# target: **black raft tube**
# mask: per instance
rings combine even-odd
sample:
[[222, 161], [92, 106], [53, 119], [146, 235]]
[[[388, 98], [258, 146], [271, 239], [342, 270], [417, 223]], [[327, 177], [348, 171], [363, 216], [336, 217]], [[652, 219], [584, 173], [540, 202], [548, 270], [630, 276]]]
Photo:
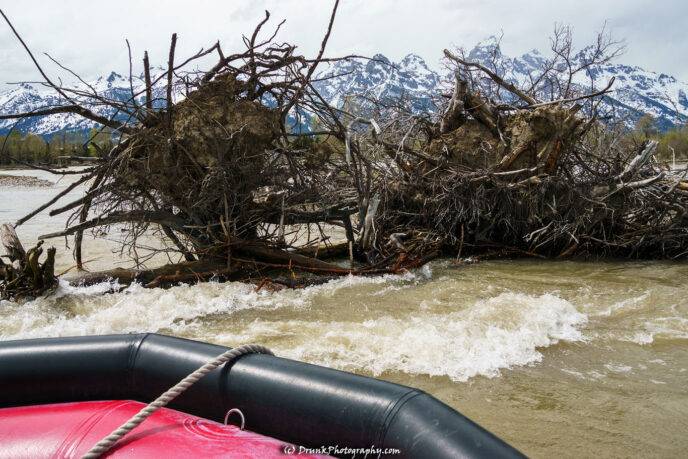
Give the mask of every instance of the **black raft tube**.
[[[169, 406], [187, 413], [221, 422], [229, 408], [239, 408], [245, 416], [247, 429], [285, 441], [308, 447], [371, 448], [399, 450], [390, 457], [435, 458], [509, 458], [524, 457], [521, 453], [459, 413], [420, 390], [332, 369], [267, 355], [245, 355], [229, 367], [224, 366], [208, 374]], [[118, 335], [37, 339], [0, 342], [0, 407], [92, 400], [130, 399], [148, 403], [200, 366], [225, 351], [226, 347], [155, 334]]]

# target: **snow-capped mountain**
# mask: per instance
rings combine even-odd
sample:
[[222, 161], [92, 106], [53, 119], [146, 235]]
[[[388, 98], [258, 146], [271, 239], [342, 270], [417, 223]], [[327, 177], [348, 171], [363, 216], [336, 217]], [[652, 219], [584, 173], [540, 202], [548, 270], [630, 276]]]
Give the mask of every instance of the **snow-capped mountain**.
[[[387, 101], [404, 100], [415, 112], [429, 112], [436, 110], [435, 99], [441, 90], [448, 91], [449, 74], [432, 70], [420, 56], [411, 53], [399, 62], [393, 62], [379, 54], [368, 60], [357, 59], [338, 62], [320, 71], [315, 85], [325, 99], [335, 106], [343, 106], [347, 100], [365, 104], [365, 98]], [[574, 82], [584, 88], [603, 88], [611, 77], [617, 77], [612, 91], [604, 101], [618, 119], [622, 119], [630, 126], [644, 114], [652, 115], [661, 129], [688, 122], [688, 83], [681, 82], [670, 76], [645, 70], [639, 67], [620, 64], [608, 64], [590, 69], [587, 73], [579, 75]], [[479, 44], [468, 53], [469, 59], [496, 66], [497, 71], [512, 81], [523, 84], [529, 81], [529, 75], [537, 72], [547, 58], [536, 50], [514, 58], [502, 54], [498, 44], [493, 38]], [[60, 99], [40, 85], [22, 84], [0, 94], [0, 113], [12, 113], [25, 112], [60, 103]], [[30, 132], [47, 136], [64, 130], [85, 132], [96, 125], [92, 122], [71, 114], [57, 114], [36, 118], [26, 118], [17, 122], [17, 129], [23, 133]], [[115, 99], [126, 100], [132, 95], [128, 78], [113, 72], [90, 83], [97, 91]], [[0, 123], [0, 135], [6, 134], [16, 121], [3, 119]], [[109, 108], [91, 106], [93, 111], [106, 116], [114, 115]], [[142, 87], [141, 79], [134, 79], [135, 92]], [[360, 97], [346, 98], [353, 95]]]
[[[655, 118], [657, 126], [663, 130], [688, 122], [688, 84], [668, 75], [645, 70], [640, 67], [611, 63], [591, 67], [575, 75], [572, 83], [578, 86], [581, 93], [589, 93], [605, 88], [611, 78], [615, 77], [612, 92], [605, 96], [604, 104], [610, 113], [616, 120], [620, 120], [630, 127], [644, 114], [649, 114]], [[548, 57], [535, 50], [514, 58], [502, 54], [498, 40], [493, 36], [479, 44], [468, 53], [468, 60], [480, 62], [495, 70], [502, 76], [521, 87], [529, 87], [531, 74], [537, 76], [546, 64]], [[573, 58], [573, 65], [580, 64], [595, 50], [591, 46], [580, 50]], [[542, 100], [547, 100], [546, 95]]]
[[[58, 132], [87, 132], [98, 125], [94, 122], [72, 113], [60, 113], [38, 117], [29, 117], [16, 120], [0, 120], [0, 135], [7, 134], [13, 127], [21, 133], [31, 133], [49, 136]], [[0, 92], [0, 113], [4, 114], [27, 113], [35, 110], [65, 105], [64, 99], [52, 90], [39, 84], [22, 83], [6, 92]], [[108, 77], [100, 77], [94, 81], [78, 86], [81, 91], [96, 93], [107, 98], [122, 101], [128, 101], [132, 96], [130, 80], [115, 72], [111, 72]], [[125, 115], [117, 113], [115, 109], [108, 106], [94, 105], [87, 105], [91, 110], [99, 115], [116, 119], [126, 119]], [[159, 105], [164, 89], [160, 87], [154, 87], [153, 93], [154, 99], [154, 105]], [[143, 92], [144, 87], [141, 76], [132, 81], [135, 93]], [[146, 101], [143, 96], [138, 96], [137, 100], [142, 104]], [[77, 100], [82, 97], [69, 94]]]
[[[584, 94], [605, 88], [611, 78], [616, 77], [612, 90], [604, 99], [607, 114], [631, 127], [643, 114], [650, 114], [655, 118], [657, 126], [663, 130], [688, 122], [688, 83], [678, 81], [674, 77], [645, 70], [639, 67], [620, 64], [608, 64], [594, 67], [576, 75], [573, 82]], [[318, 82], [317, 87], [326, 98], [336, 105], [341, 105], [346, 95], [355, 94], [362, 96], [361, 101], [368, 97], [391, 100], [399, 96], [407, 97], [416, 111], [432, 111], [435, 106], [430, 96], [436, 96], [442, 90], [449, 94], [451, 79], [449, 75], [431, 70], [420, 56], [410, 54], [398, 63], [391, 63], [385, 56], [377, 55], [370, 61], [338, 62], [322, 74], [320, 78], [338, 77]], [[522, 87], [528, 87], [532, 76], [538, 74], [545, 64], [547, 58], [535, 50], [514, 58], [502, 54], [497, 40], [492, 37], [478, 45], [467, 53], [468, 60], [483, 63], [508, 80]], [[583, 49], [575, 58], [581, 60], [590, 49]]]
[[385, 55], [377, 54], [370, 60], [357, 60], [340, 61], [320, 73], [314, 86], [331, 105], [338, 107], [344, 105], [346, 97], [351, 95], [362, 96], [358, 103], [363, 103], [366, 97], [373, 100], [394, 101], [401, 99], [407, 99], [415, 111], [433, 111], [435, 107], [430, 96], [435, 95], [441, 83], [441, 78], [438, 73], [430, 69], [422, 58], [414, 54], [410, 54], [398, 63], [392, 63]]

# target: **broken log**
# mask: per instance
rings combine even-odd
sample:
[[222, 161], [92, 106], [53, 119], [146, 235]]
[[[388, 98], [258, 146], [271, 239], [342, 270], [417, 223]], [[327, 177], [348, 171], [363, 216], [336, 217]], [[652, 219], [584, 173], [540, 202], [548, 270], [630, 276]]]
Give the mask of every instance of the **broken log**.
[[329, 260], [348, 257], [349, 242], [342, 242], [340, 243], [325, 245], [317, 245], [305, 247], [298, 249], [297, 252], [298, 254], [322, 260]]
[[[2, 224], [0, 228], [0, 244], [5, 252], [0, 255], [0, 300], [7, 300], [12, 299], [16, 300], [36, 297], [47, 293], [57, 288], [57, 279], [54, 273], [55, 256], [56, 250], [52, 247], [48, 249], [45, 260], [41, 263], [41, 257], [43, 253], [42, 240], [36, 246], [27, 251], [23, 248], [14, 228], [8, 224]], [[2, 262], [2, 257], [8, 258], [9, 263]]]
[[246, 256], [270, 263], [298, 266], [297, 267], [328, 271], [328, 270], [337, 271], [342, 269], [341, 267], [331, 263], [311, 257], [302, 255], [295, 252], [289, 252], [265, 246], [257, 245], [246, 245], [242, 244], [233, 250], [233, 253]]
[[176, 263], [148, 269], [135, 269], [117, 268], [109, 270], [94, 272], [84, 272], [64, 277], [71, 285], [86, 286], [107, 282], [120, 285], [116, 288], [127, 286], [133, 283], [139, 283], [151, 287], [167, 285], [177, 283], [193, 283], [211, 278], [215, 274], [228, 274], [226, 264], [219, 261], [200, 260], [196, 261]]
[[8, 257], [12, 262], [25, 259], [26, 253], [18, 237], [14, 228], [8, 224], [2, 224], [0, 227], [0, 242], [4, 250], [4, 254], [0, 254]]

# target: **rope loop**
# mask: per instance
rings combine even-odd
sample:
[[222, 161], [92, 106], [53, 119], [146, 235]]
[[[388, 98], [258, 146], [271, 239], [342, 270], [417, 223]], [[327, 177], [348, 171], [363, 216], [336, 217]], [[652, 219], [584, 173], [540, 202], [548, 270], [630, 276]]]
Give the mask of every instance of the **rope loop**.
[[[252, 354], [259, 354], [274, 355], [269, 349], [261, 345], [247, 344], [229, 350], [211, 360], [183, 379], [141, 410], [109, 435], [101, 440], [84, 455], [81, 459], [94, 459], [98, 458], [111, 449], [116, 442], [143, 422], [156, 411], [166, 405], [180, 395], [200, 379], [221, 365], [234, 361], [243, 355]], [[239, 410], [231, 409], [225, 417], [225, 424], [230, 413], [239, 412], [242, 420], [241, 429], [243, 430], [245, 418]]]

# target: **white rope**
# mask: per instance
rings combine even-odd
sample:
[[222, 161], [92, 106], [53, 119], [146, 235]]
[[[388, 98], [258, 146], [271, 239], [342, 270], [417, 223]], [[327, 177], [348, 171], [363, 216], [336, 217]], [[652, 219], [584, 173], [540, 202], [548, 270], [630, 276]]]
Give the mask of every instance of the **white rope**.
[[248, 344], [227, 351], [202, 366], [169, 389], [127, 421], [109, 435], [101, 440], [84, 455], [81, 459], [94, 459], [99, 457], [111, 449], [116, 442], [139, 425], [160, 408], [163, 407], [182, 393], [200, 379], [224, 363], [232, 361], [243, 355], [256, 353], [272, 355], [274, 354], [264, 346]]

